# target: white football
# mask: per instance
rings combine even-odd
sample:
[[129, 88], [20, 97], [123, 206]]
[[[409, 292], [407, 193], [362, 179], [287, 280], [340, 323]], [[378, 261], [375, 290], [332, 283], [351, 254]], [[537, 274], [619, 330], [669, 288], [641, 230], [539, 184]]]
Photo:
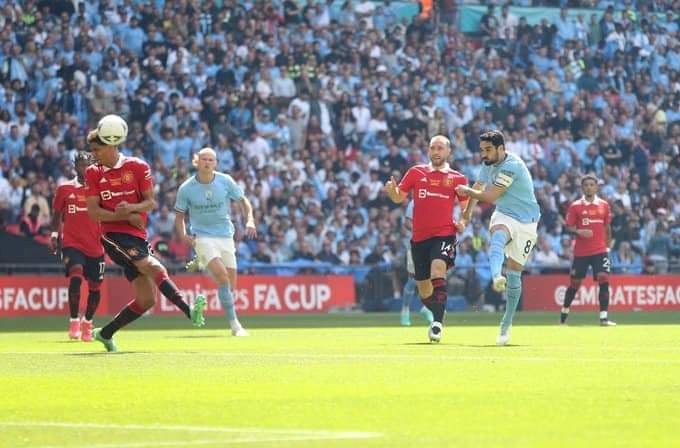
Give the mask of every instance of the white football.
[[100, 119], [97, 128], [97, 134], [102, 141], [113, 146], [117, 146], [121, 144], [126, 140], [128, 133], [128, 126], [124, 119], [119, 116], [111, 114], [112, 115], [107, 115]]

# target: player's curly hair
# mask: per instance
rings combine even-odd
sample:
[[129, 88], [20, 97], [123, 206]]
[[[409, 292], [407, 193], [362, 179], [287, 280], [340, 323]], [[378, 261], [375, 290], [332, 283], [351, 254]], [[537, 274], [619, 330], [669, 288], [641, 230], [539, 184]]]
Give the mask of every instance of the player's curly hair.
[[481, 133], [479, 137], [480, 141], [485, 141], [490, 143], [496, 148], [502, 145], [505, 146], [505, 141], [504, 136], [502, 132], [498, 130], [492, 130]]

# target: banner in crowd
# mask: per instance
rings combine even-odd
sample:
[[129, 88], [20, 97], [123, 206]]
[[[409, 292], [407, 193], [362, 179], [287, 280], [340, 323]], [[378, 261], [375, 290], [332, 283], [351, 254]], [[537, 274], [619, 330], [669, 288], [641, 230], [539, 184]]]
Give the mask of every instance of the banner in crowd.
[[[353, 277], [349, 276], [240, 276], [235, 293], [235, 303], [237, 311], [243, 314], [302, 313], [327, 312], [335, 308], [351, 306], [355, 303], [355, 291]], [[11, 316], [68, 315], [68, 280], [63, 276], [51, 275], [49, 276], [0, 276], [0, 317]], [[221, 315], [222, 311], [215, 283], [206, 276], [199, 275], [173, 276], [177, 285], [191, 302], [197, 294], [205, 294], [208, 300], [208, 315]], [[101, 300], [98, 315], [111, 315], [118, 311], [135, 296], [130, 285], [123, 277], [111, 276], [106, 278], [101, 290]], [[166, 315], [180, 314], [177, 308], [164, 297], [157, 297], [153, 314]], [[81, 293], [81, 307], [85, 306], [87, 294], [86, 286], [84, 284]]]
[[[618, 311], [647, 311], [680, 310], [680, 276], [666, 275], [644, 276], [612, 275], [610, 279], [610, 310]], [[523, 277], [523, 310], [544, 310], [557, 311], [562, 305], [565, 293], [569, 283], [569, 277], [565, 275], [533, 275]], [[571, 306], [572, 311], [594, 311], [599, 309], [599, 285], [589, 278], [584, 281]]]

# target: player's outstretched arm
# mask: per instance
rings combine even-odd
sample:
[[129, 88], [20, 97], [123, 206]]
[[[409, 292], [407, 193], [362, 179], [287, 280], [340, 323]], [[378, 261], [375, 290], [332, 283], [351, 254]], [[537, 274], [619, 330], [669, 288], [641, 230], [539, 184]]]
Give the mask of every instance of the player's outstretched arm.
[[456, 186], [456, 192], [461, 195], [465, 195], [478, 202], [493, 203], [506, 191], [507, 187], [496, 185], [498, 184], [492, 184], [483, 189], [477, 189], [462, 185]]
[[[472, 212], [477, 204], [478, 200], [468, 196], [468, 199], [465, 203], [462, 214], [461, 218], [458, 222], [458, 232], [462, 233], [467, 225], [470, 221]], [[475, 182], [472, 187], [473, 190], [482, 190], [485, 185], [479, 182]]]
[[403, 202], [407, 198], [408, 194], [400, 190], [396, 181], [392, 175], [384, 186], [383, 190], [387, 195], [393, 202], [398, 204]]

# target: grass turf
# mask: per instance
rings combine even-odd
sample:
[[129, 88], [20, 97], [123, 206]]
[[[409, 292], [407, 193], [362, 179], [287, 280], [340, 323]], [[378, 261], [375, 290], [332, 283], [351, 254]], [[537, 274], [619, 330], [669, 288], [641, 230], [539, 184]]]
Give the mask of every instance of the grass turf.
[[116, 335], [121, 354], [104, 354], [100, 343], [67, 342], [64, 318], [0, 319], [0, 447], [163, 447], [167, 446], [346, 447], [441, 447], [670, 446], [679, 443], [676, 429], [680, 424], [680, 330], [678, 313], [616, 314], [617, 328], [600, 328], [595, 313], [571, 315], [569, 328], [555, 325], [557, 314], [522, 313], [517, 316], [511, 347], [494, 347], [498, 314], [450, 313], [441, 345], [426, 344], [426, 325], [414, 314], [412, 328], [399, 327], [397, 314], [243, 317], [252, 335], [249, 339], [228, 337], [220, 318], [211, 318], [206, 329], [189, 329], [187, 320], [148, 317]]

